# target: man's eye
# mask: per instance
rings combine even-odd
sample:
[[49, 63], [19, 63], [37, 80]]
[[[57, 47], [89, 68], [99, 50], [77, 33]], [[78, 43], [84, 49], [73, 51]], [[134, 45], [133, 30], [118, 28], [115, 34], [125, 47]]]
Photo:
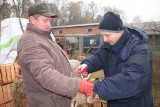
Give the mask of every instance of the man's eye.
[[47, 22], [47, 20], [43, 20], [43, 22]]
[[105, 37], [109, 37], [109, 35], [104, 35]]
[[42, 20], [45, 22], [51, 21], [49, 20]]

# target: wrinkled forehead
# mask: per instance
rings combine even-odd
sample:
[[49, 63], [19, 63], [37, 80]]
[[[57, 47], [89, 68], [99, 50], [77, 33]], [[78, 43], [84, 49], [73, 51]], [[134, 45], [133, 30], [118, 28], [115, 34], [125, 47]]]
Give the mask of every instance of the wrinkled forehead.
[[103, 31], [105, 32], [100, 32], [102, 36], [103, 35], [111, 35], [118, 34], [120, 33], [114, 32], [107, 32]]
[[113, 37], [117, 37], [115, 36], [120, 37], [122, 36], [124, 32], [100, 32], [102, 36], [106, 36], [109, 37], [107, 36]]

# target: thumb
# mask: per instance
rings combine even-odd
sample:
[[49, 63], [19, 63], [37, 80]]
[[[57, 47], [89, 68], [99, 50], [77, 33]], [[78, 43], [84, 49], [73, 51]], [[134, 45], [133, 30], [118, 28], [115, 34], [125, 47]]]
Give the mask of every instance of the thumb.
[[77, 73], [81, 73], [81, 66], [79, 66], [76, 70]]
[[81, 71], [87, 71], [88, 67], [87, 65], [83, 65], [81, 69]]

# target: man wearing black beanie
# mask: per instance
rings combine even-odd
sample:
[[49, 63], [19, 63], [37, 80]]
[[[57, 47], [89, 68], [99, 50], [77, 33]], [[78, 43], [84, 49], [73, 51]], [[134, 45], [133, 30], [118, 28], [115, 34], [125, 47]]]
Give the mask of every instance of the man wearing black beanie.
[[123, 24], [122, 20], [121, 20], [119, 15], [112, 12], [107, 12], [103, 17], [99, 25], [99, 29], [100, 31], [113, 32], [119, 32], [123, 31]]
[[105, 78], [101, 81], [98, 82], [94, 84], [94, 92], [98, 94], [101, 98], [107, 101], [107, 107], [153, 107], [153, 100], [151, 91], [152, 81], [152, 52], [149, 48], [148, 46], [148, 42], [149, 38], [145, 32], [137, 28], [132, 28], [124, 27], [120, 15], [116, 14], [112, 12], [107, 12], [103, 17], [99, 25], [99, 29], [102, 35], [104, 40], [104, 44], [92, 55], [87, 59], [85, 59], [77, 69], [77, 72], [82, 74], [91, 73], [101, 70], [105, 71], [104, 72]]

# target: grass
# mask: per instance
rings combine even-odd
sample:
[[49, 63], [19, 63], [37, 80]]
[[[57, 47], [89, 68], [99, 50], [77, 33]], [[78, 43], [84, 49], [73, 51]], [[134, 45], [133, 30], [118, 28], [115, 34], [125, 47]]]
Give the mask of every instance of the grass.
[[154, 107], [160, 107], [160, 65], [159, 67], [160, 63], [160, 51], [153, 51], [153, 69], [152, 76], [153, 74], [152, 79], [153, 77], [152, 83], [153, 83], [152, 87], [152, 91], [154, 102]]
[[160, 86], [154, 86], [153, 84], [152, 88], [152, 92], [154, 101], [154, 107], [160, 107]]

